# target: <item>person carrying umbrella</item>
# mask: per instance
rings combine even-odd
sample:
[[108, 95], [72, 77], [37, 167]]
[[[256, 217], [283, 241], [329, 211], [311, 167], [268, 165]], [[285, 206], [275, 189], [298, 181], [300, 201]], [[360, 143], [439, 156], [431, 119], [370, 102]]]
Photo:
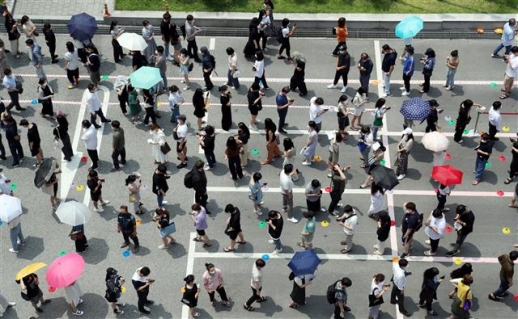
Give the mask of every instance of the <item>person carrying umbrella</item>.
[[73, 240], [75, 244], [75, 248], [77, 253], [82, 253], [86, 251], [89, 247], [86, 236], [84, 234], [84, 224], [80, 224], [80, 225], [73, 226], [71, 231], [69, 235], [72, 240]]
[[72, 312], [72, 314], [77, 316], [81, 316], [85, 313], [76, 307], [84, 301], [80, 298], [83, 294], [78, 282], [74, 281], [73, 283], [65, 287], [64, 289], [71, 306]]
[[22, 292], [21, 292], [23, 299], [30, 302], [37, 312], [42, 313], [43, 309], [37, 306], [39, 302], [41, 306], [47, 304], [52, 300], [44, 299], [42, 290], [39, 287], [39, 278], [35, 273], [31, 273], [20, 280], [15, 281], [20, 284]]
[[290, 295], [291, 300], [292, 300], [289, 306], [291, 308], [297, 308], [301, 305], [306, 305], [306, 287], [313, 283], [315, 276], [314, 274], [308, 274], [295, 276], [293, 272], [289, 274], [289, 279], [293, 281], [293, 286], [292, 291]]

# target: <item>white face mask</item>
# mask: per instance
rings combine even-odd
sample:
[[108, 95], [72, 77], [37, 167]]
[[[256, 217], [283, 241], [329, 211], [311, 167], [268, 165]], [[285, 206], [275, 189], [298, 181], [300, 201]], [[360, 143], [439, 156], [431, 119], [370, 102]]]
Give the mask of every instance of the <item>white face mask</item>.
[[217, 273], [216, 272], [215, 270], [211, 271], [208, 273], [212, 276], [213, 276]]

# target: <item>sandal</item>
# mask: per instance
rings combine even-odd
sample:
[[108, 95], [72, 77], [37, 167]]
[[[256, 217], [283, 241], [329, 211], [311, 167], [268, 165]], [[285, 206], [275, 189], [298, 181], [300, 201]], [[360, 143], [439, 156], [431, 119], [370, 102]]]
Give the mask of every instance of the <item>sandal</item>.
[[297, 242], [297, 246], [304, 248], [305, 248], [307, 247], [300, 242]]
[[194, 239], [193, 237], [193, 241], [197, 242], [201, 242], [202, 240], [199, 238], [195, 237]]
[[225, 250], [223, 251], [228, 252], [232, 252], [236, 250], [234, 249], [229, 248], [231, 247], [227, 247], [223, 249]]
[[292, 308], [298, 308], [298, 304], [294, 303], [292, 304], [290, 304], [289, 307]]
[[502, 99], [505, 99], [509, 97], [509, 95], [505, 94], [502, 95], [498, 98]]
[[360, 165], [360, 168], [366, 168], [368, 167], [364, 164]]
[[248, 307], [246, 304], [244, 306], [243, 304], [243, 308], [248, 311], [250, 311], [250, 312], [255, 310], [253, 307], [249, 306]]
[[472, 185], [475, 186], [479, 184], [481, 182], [476, 180], [472, 182]]
[[434, 311], [430, 311], [432, 312], [427, 312], [428, 315], [437, 316], [438, 316], [438, 313]]
[[236, 241], [237, 244], [245, 244], [248, 242], [244, 241]]

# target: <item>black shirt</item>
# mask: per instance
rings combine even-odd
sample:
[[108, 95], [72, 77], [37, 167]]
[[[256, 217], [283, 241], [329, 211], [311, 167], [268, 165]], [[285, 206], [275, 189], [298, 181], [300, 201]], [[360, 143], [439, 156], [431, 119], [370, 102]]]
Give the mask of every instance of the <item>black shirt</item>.
[[162, 190], [163, 192], [167, 192], [169, 188], [165, 177], [162, 173], [156, 173], [156, 171], [153, 175], [153, 185], [152, 183], [153, 188], [152, 192], [155, 194], [158, 194], [158, 190]]
[[283, 224], [283, 220], [282, 216], [278, 219], [273, 219], [271, 220], [273, 225], [275, 226], [275, 230], [271, 227], [269, 225], [268, 231], [269, 235], [273, 238], [276, 239], [280, 238], [282, 232]]
[[90, 71], [95, 72], [99, 71], [101, 62], [99, 57], [97, 54], [93, 53], [88, 56], [88, 59], [90, 63], [88, 66]]
[[32, 127], [28, 129], [27, 133], [28, 143], [33, 142], [35, 146], [39, 146], [41, 141], [40, 137], [36, 124], [32, 123]]
[[117, 218], [117, 222], [120, 228], [123, 233], [132, 233], [136, 226], [136, 221], [133, 215], [129, 213], [119, 213]]
[[457, 125], [467, 125], [469, 121], [468, 111], [463, 107], [461, 106], [459, 110], [458, 117], [456, 121], [457, 123]]
[[170, 40], [170, 35], [169, 31], [170, 25], [170, 21], [167, 22], [163, 20], [162, 21], [160, 25], [160, 30], [163, 37], [164, 42], [169, 42]]
[[395, 65], [397, 57], [397, 53], [393, 51], [393, 52], [385, 54], [382, 63], [382, 71], [385, 72], [389, 72], [391, 67]]
[[341, 72], [348, 72], [350, 68], [350, 63], [351, 61], [349, 53], [344, 53], [346, 54], [340, 54], [338, 58], [338, 67], [346, 66], [346, 68], [341, 70]]
[[206, 136], [203, 140], [204, 146], [201, 148], [203, 148], [205, 152], [211, 153], [214, 152], [215, 146], [215, 136], [213, 135], [211, 136]]
[[466, 235], [472, 232], [475, 219], [475, 217], [472, 211], [471, 210], [469, 211], [464, 213], [460, 215], [460, 221], [462, 221], [462, 222], [467, 224], [465, 226], [464, 224], [460, 231], [463, 235]]
[[206, 191], [207, 185], [207, 180], [206, 175], [204, 170], [199, 171], [199, 170], [194, 169], [193, 171], [192, 180], [194, 187], [193, 186], [194, 189], [197, 193], [206, 194], [207, 190]]
[[45, 38], [45, 40], [47, 43], [54, 44], [56, 43], [56, 38], [54, 33], [52, 29], [45, 29], [44, 27], [43, 31]]
[[229, 223], [227, 227], [227, 230], [231, 228], [232, 230], [232, 232], [241, 232], [240, 217], [240, 212], [238, 208], [235, 208], [235, 212], [231, 213]]
[[430, 114], [428, 116], [426, 120], [427, 122], [427, 126], [433, 129], [435, 129], [435, 123], [439, 122], [438, 121], [438, 112], [436, 109], [432, 109]]
[[10, 145], [18, 143], [20, 142], [16, 140], [15, 141], [15, 137], [19, 136], [17, 127], [15, 123], [14, 123], [6, 126], [6, 138], [8, 142], [9, 146]]
[[491, 155], [494, 143], [490, 140], [489, 140], [485, 142], [481, 142], [478, 147], [478, 150], [485, 152], [490, 154], [490, 155], [488, 155], [482, 154], [477, 152], [477, 155], [479, 158], [487, 161]]
[[[417, 211], [412, 214], [408, 213], [405, 214], [404, 217], [402, 225], [402, 230], [404, 236], [408, 229], [415, 229], [418, 223], [419, 218], [419, 214]], [[411, 232], [410, 237], [412, 234]]]
[[255, 108], [259, 106], [260, 104], [262, 107], [262, 100], [260, 99], [258, 103], [254, 105], [254, 101], [258, 99], [260, 95], [259, 91], [257, 91], [249, 90], [247, 94], [249, 108]]
[[243, 131], [239, 132], [238, 133], [238, 138], [241, 142], [241, 143], [246, 145], [247, 144], [250, 137], [250, 134]]

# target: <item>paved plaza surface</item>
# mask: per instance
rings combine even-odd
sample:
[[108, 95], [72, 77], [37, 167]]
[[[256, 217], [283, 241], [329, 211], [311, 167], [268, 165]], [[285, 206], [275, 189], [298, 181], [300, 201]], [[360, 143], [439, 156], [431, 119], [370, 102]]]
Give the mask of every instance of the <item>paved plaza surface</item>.
[[[169, 168], [171, 175], [166, 208], [171, 212], [177, 228], [175, 235], [178, 243], [163, 251], [157, 248], [162, 242], [149, 214], [137, 216], [141, 223], [138, 229], [141, 246], [139, 253], [123, 258], [122, 236], [116, 232], [116, 218], [119, 205], [129, 205], [124, 180], [129, 173], [140, 172], [143, 181], [142, 202], [149, 211], [156, 209], [156, 200], [151, 191], [151, 177], [155, 167], [147, 141], [149, 134], [144, 126], [135, 126], [121, 112], [113, 86], [116, 75], [130, 75], [131, 59], [128, 55], [119, 65], [113, 62], [111, 39], [107, 36], [95, 36], [94, 41], [103, 55], [102, 74], [109, 76], [101, 84], [101, 97], [107, 118], [120, 120], [125, 131], [128, 164], [119, 172], [111, 173], [111, 128], [108, 124], [98, 130], [100, 163], [99, 174], [107, 179], [103, 189], [103, 197], [111, 201], [103, 213], [94, 213], [85, 230], [91, 248], [82, 255], [87, 263], [80, 282], [83, 292], [85, 318], [115, 317], [104, 297], [106, 268], [113, 267], [128, 280], [123, 300], [126, 304], [124, 318], [138, 318], [136, 294], [129, 280], [137, 267], [148, 266], [155, 281], [148, 297], [154, 301], [149, 318], [188, 318], [188, 310], [182, 306], [180, 292], [185, 274], [193, 273], [200, 284], [205, 262], [213, 262], [223, 273], [233, 309], [211, 306], [203, 287], [197, 307], [203, 318], [332, 318], [333, 307], [327, 303], [325, 293], [328, 285], [345, 276], [352, 278], [353, 284], [348, 290], [348, 305], [353, 309], [345, 318], [366, 318], [370, 284], [373, 274], [384, 273], [388, 281], [392, 274], [392, 257], [402, 253], [400, 241], [404, 201], [415, 201], [418, 210], [426, 215], [436, 206], [435, 183], [430, 178], [433, 155], [419, 143], [426, 124], [414, 126], [416, 141], [410, 155], [408, 174], [394, 190], [386, 194], [390, 212], [395, 222], [384, 257], [374, 255], [376, 223], [365, 215], [370, 205], [369, 191], [358, 188], [366, 176], [360, 165], [354, 132], [341, 147], [339, 163], [352, 165], [342, 203], [352, 205], [360, 214], [353, 250], [346, 255], [340, 253], [344, 232], [327, 213], [318, 213], [314, 245], [322, 260], [316, 280], [306, 289], [307, 305], [294, 309], [288, 308], [292, 286], [287, 265], [296, 250], [303, 223], [293, 224], [286, 221], [282, 236], [283, 252], [274, 257], [266, 230], [257, 226], [264, 217], [257, 217], [247, 196], [249, 177], [235, 183], [230, 178], [224, 155], [224, 143], [230, 134], [219, 129], [216, 137], [217, 168], [207, 173], [210, 216], [207, 234], [213, 241], [212, 247], [206, 249], [192, 241], [194, 229], [189, 213], [194, 193], [183, 186], [183, 178], [188, 169], [178, 170], [176, 156], [171, 154]], [[440, 126], [451, 140], [448, 163], [464, 171], [464, 183], [454, 188], [447, 202], [450, 212], [445, 213], [448, 224], [452, 227], [455, 207], [459, 204], [466, 204], [476, 215], [475, 230], [468, 237], [458, 257], [463, 262], [472, 262], [474, 269], [474, 304], [472, 315], [477, 318], [515, 318], [518, 304], [513, 298], [516, 285], [510, 288], [511, 296], [500, 302], [488, 301], [487, 294], [498, 288], [500, 267], [496, 257], [511, 250], [517, 239], [517, 210], [508, 206], [516, 182], [504, 186], [511, 157], [510, 138], [518, 131], [518, 93], [516, 89], [503, 103], [502, 111], [515, 114], [503, 116], [503, 124], [511, 129], [501, 133], [483, 180], [478, 186], [472, 186], [477, 138], [466, 136], [462, 145], [452, 142], [453, 127], [443, 117], [448, 116], [456, 119], [460, 102], [468, 98], [489, 108], [493, 101], [498, 100], [505, 65], [500, 59], [491, 59], [490, 55], [498, 41], [414, 40], [417, 60], [429, 46], [437, 52], [437, 64], [432, 79], [432, 87], [425, 99], [436, 98], [443, 110]], [[14, 281], [14, 274], [27, 264], [40, 261], [49, 264], [63, 251], [74, 252], [74, 243], [68, 237], [70, 227], [60, 223], [51, 208], [48, 197], [33, 185], [35, 159], [29, 157], [25, 128], [20, 128], [26, 159], [19, 168], [11, 169], [12, 157], [0, 162], [5, 174], [16, 185], [15, 196], [21, 198], [24, 209], [22, 228], [28, 244], [17, 254], [10, 253], [9, 231], [5, 223], [0, 229], [0, 286], [3, 293], [19, 304], [5, 313], [4, 318], [27, 318], [38, 315], [29, 303], [20, 298], [19, 287]], [[80, 67], [81, 82], [78, 89], [68, 91], [63, 62], [51, 65], [47, 48], [43, 44], [46, 72], [56, 95], [53, 108], [67, 112], [71, 127], [69, 132], [77, 155], [71, 163], [63, 162], [59, 148], [54, 150], [52, 136], [53, 122], [39, 117], [39, 105], [31, 105], [30, 100], [36, 98], [37, 78], [25, 54], [20, 61], [8, 56], [10, 64], [23, 80], [25, 91], [21, 97], [27, 110], [21, 113], [13, 112], [17, 123], [23, 116], [38, 125], [45, 157], [56, 157], [65, 170], [60, 179], [59, 196], [91, 205], [88, 192], [77, 190], [76, 186], [85, 184], [90, 163], [81, 163], [78, 158], [87, 152], [79, 137], [81, 120], [90, 118], [81, 101], [88, 82], [87, 69]], [[306, 78], [309, 94], [304, 99], [292, 92], [295, 102], [287, 117], [289, 135], [299, 150], [306, 143], [309, 99], [315, 95], [323, 98], [326, 105], [336, 105], [341, 90], [326, 89], [334, 74], [336, 60], [330, 54], [335, 45], [335, 39], [292, 39], [292, 51], [302, 52], [307, 58]], [[198, 46], [208, 46], [216, 57], [218, 75], [212, 76], [215, 84], [207, 121], [217, 128], [221, 127], [220, 105], [216, 87], [226, 81], [226, 48], [231, 45], [238, 52], [242, 86], [238, 91], [232, 91], [233, 130], [238, 122], [249, 122], [246, 93], [253, 79], [252, 61], [246, 61], [241, 53], [246, 38], [198, 38]], [[426, 318], [426, 312], [417, 305], [424, 269], [435, 266], [448, 278], [451, 271], [459, 266], [445, 254], [456, 237], [452, 231], [441, 240], [437, 257], [424, 257], [426, 234], [421, 230], [415, 237], [409, 268], [413, 274], [408, 280], [405, 303], [413, 318]], [[262, 122], [249, 143], [249, 150], [257, 149], [260, 154], [252, 155], [246, 170], [248, 176], [259, 170], [270, 188], [265, 193], [263, 211], [282, 208], [278, 174], [283, 160], [278, 159], [271, 165], [261, 166], [266, 153]], [[269, 86], [259, 118], [278, 120], [274, 99], [276, 92], [289, 83], [294, 67], [276, 58], [278, 45], [270, 41], [266, 59], [266, 75]], [[387, 113], [382, 135], [387, 148], [385, 166], [394, 164], [396, 146], [401, 134], [403, 118], [399, 111], [400, 104], [408, 98], [400, 95], [402, 66], [399, 59], [394, 72], [393, 94], [386, 103], [393, 108]], [[313, 179], [319, 179], [324, 187], [330, 185], [325, 162], [315, 163], [309, 167], [301, 165], [303, 159], [298, 157], [296, 166], [302, 173], [295, 190], [295, 217], [301, 219], [306, 206], [302, 189]], [[379, 49], [387, 42], [400, 52], [404, 43], [398, 40], [365, 39], [347, 41], [353, 66], [362, 52], [368, 53], [376, 65], [371, 79], [381, 82]], [[250, 275], [253, 262], [265, 254], [270, 257], [264, 270], [263, 292], [269, 301], [256, 305], [256, 312], [248, 312], [241, 306], [250, 296]], [[240, 208], [243, 231], [247, 244], [238, 246], [234, 253], [223, 252], [230, 239], [223, 233], [227, 216], [223, 210], [229, 202]], [[45, 297], [53, 300], [38, 317], [43, 318], [74, 318], [62, 290], [48, 293], [44, 269], [38, 272]], [[181, 112], [186, 114], [190, 127], [188, 145], [189, 169], [197, 158], [205, 159], [197, 145], [192, 103], [185, 103]], [[459, 50], [460, 64], [454, 91], [443, 90], [446, 56], [454, 49]], [[451, 302], [447, 295], [452, 287], [446, 280], [439, 287], [434, 308], [441, 318], [448, 318]], [[326, 133], [337, 129], [336, 114], [330, 113], [324, 116], [322, 138], [316, 154], [327, 159], [329, 142]], [[158, 106], [163, 117], [158, 122], [165, 130], [169, 144], [174, 145], [167, 98], [161, 95]], [[380, 318], [402, 318], [386, 294]], [[359, 85], [357, 68], [352, 66], [347, 94], [351, 99]], [[183, 87], [177, 67], [168, 65], [169, 84]], [[412, 81], [411, 97], [420, 96], [418, 84], [423, 78], [419, 64]], [[196, 65], [191, 75], [195, 88], [203, 85], [200, 66]], [[380, 94], [380, 86], [370, 84], [370, 110]], [[68, 36], [58, 35], [58, 51], [61, 59]], [[488, 114], [481, 114], [477, 130], [487, 130]], [[363, 123], [372, 124], [373, 117], [367, 111], [363, 116]], [[474, 129], [477, 113], [473, 112], [468, 129]], [[181, 91], [187, 101], [191, 102], [192, 91]], [[321, 202], [326, 208], [331, 199], [325, 193]], [[512, 229], [510, 234], [502, 233], [504, 226]], [[327, 228], [320, 225], [323, 220], [331, 222]], [[7, 98], [7, 92], [3, 88], [1, 96]]]

